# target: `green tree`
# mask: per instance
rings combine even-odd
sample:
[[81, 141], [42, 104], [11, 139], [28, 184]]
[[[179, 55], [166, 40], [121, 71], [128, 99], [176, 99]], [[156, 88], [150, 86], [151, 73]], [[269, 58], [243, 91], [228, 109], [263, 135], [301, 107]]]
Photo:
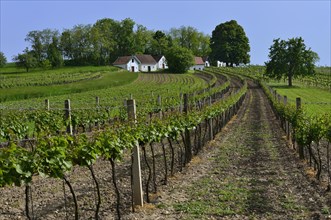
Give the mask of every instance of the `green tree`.
[[171, 37], [166, 35], [165, 33], [159, 30], [157, 30], [153, 35], [151, 43], [151, 47], [149, 49], [148, 53], [152, 54], [153, 55], [164, 55], [169, 47], [171, 46]]
[[31, 52], [33, 55], [37, 60], [40, 66], [42, 63], [46, 58], [47, 60], [47, 55], [49, 47], [52, 42], [53, 38], [56, 37], [58, 38], [59, 34], [60, 33], [56, 30], [46, 29], [39, 31], [30, 31], [27, 35], [25, 39], [25, 41], [29, 42], [31, 44], [31, 48], [32, 48]]
[[128, 18], [127, 18], [119, 22], [118, 21], [112, 30], [115, 36], [116, 46], [113, 56], [113, 60], [114, 60], [119, 56], [123, 56], [130, 55], [134, 53], [135, 53], [134, 48], [134, 32], [133, 30], [135, 23], [134, 21]]
[[61, 50], [63, 55], [65, 59], [70, 60], [74, 59], [73, 44], [72, 30], [67, 29], [63, 31], [60, 37], [60, 50]]
[[269, 49], [269, 56], [270, 60], [265, 63], [266, 67], [265, 75], [272, 78], [279, 79], [283, 77], [288, 77], [288, 85], [292, 87], [292, 81], [293, 77], [303, 76], [308, 75], [313, 75], [315, 72], [315, 64], [319, 59], [318, 55], [310, 49], [307, 49], [303, 39], [300, 37], [298, 38], [292, 38], [287, 41], [278, 39], [273, 40], [273, 45]]
[[201, 57], [205, 56], [209, 56], [210, 52], [211, 52], [210, 43], [210, 36], [199, 33], [198, 37], [199, 39], [199, 44], [195, 52], [193, 51], [196, 56], [201, 56]]
[[134, 53], [139, 53], [143, 54], [147, 52], [148, 53], [150, 49], [152, 43], [153, 37], [153, 32], [148, 30], [147, 28], [142, 25], [136, 25], [136, 30], [134, 34]]
[[73, 65], [85, 65], [92, 64], [93, 62], [93, 46], [91, 40], [91, 25], [76, 25], [70, 30], [66, 30], [64, 35], [62, 32], [61, 41], [61, 45], [62, 49], [66, 50], [68, 50], [63, 52], [66, 56], [70, 57], [70, 64]]
[[7, 60], [3, 52], [0, 52], [0, 68], [6, 65], [7, 61]]
[[184, 47], [191, 50], [192, 51], [194, 55], [201, 56], [205, 56], [209, 55], [210, 51], [209, 41], [210, 37], [208, 35], [204, 35], [203, 33], [198, 31], [197, 29], [190, 26], [186, 27], [184, 26], [179, 27], [181, 28], [173, 28], [170, 30], [169, 35], [172, 39], [173, 40], [173, 44], [182, 47]]
[[22, 67], [26, 69], [26, 70], [28, 73], [30, 69], [38, 66], [38, 60], [34, 57], [33, 52], [28, 50], [28, 48], [27, 48], [22, 52], [24, 52], [23, 54], [19, 54], [13, 59], [18, 67]]
[[210, 57], [213, 61], [217, 61], [217, 60], [228, 63], [231, 67], [234, 64], [238, 65], [238, 64], [242, 63], [246, 64], [250, 62], [250, 54], [249, 56], [250, 49], [249, 40], [245, 33], [244, 29], [234, 20], [232, 20], [227, 22], [219, 24], [220, 25], [216, 26], [212, 33], [212, 36], [210, 42], [211, 52]]
[[63, 64], [63, 58], [60, 50], [59, 47], [58, 37], [54, 36], [53, 35], [52, 43], [49, 45], [47, 53], [47, 59], [50, 63], [50, 64], [53, 68], [57, 68], [62, 66]]
[[187, 71], [193, 64], [194, 66], [194, 57], [192, 51], [186, 48], [177, 46], [173, 46], [168, 50], [166, 55], [167, 59], [167, 62], [169, 67], [169, 71], [176, 73], [183, 73]]
[[113, 19], [105, 18], [100, 20], [99, 20], [92, 26], [91, 33], [91, 39], [93, 47], [93, 57], [96, 62], [95, 64], [101, 65], [105, 65], [110, 63], [112, 54], [114, 52], [116, 44], [115, 37], [115, 36], [112, 30], [117, 24], [118, 22], [114, 21]]

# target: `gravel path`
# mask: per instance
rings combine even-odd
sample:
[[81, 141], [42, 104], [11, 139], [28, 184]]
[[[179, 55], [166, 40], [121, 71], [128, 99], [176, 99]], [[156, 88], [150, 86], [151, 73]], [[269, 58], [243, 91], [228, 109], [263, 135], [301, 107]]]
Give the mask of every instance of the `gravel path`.
[[136, 212], [125, 216], [124, 219], [331, 219], [331, 195], [320, 188], [306, 172], [307, 168], [297, 157], [294, 151], [287, 147], [283, 132], [280, 127], [262, 90], [249, 82], [248, 95], [241, 110], [214, 140], [210, 142], [201, 154], [193, 159], [189, 166], [181, 173], [177, 174], [169, 181], [168, 185], [159, 189], [158, 197], [153, 205], [147, 205]]

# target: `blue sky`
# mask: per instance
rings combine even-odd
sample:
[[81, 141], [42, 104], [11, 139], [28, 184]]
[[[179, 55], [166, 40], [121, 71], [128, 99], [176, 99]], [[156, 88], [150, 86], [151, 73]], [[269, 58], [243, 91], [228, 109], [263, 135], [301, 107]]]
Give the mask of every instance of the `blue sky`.
[[330, 32], [331, 26], [330, 22], [331, 0], [313, 1], [301, 1], [297, 0], [289, 1], [253, 1], [245, 0], [223, 1], [219, 0], [207, 1], [173, 1], [169, 0], [159, 1], [140, 1], [136, 0], [128, 1], [90, 1], [86, 0], [62, 1], [58, 0], [36, 1], [23, 0], [19, 1], [9, 0], [1, 0], [0, 11], [0, 51], [4, 52], [7, 60], [11, 61], [13, 56], [23, 51], [28, 44], [24, 40], [28, 32], [34, 30], [40, 30], [48, 28], [62, 31], [79, 24], [94, 24], [98, 19], [107, 18], [122, 20], [128, 17], [152, 30], [159, 30], [168, 31], [171, 27], [191, 26], [206, 34], [210, 35], [217, 25], [235, 19], [244, 29], [250, 41], [251, 51], [251, 64], [262, 64], [268, 60], [269, 48], [272, 44], [273, 39], [278, 38], [285, 39], [301, 36], [305, 41], [306, 45], [319, 54], [320, 58], [318, 65], [323, 65], [331, 66], [331, 39]]

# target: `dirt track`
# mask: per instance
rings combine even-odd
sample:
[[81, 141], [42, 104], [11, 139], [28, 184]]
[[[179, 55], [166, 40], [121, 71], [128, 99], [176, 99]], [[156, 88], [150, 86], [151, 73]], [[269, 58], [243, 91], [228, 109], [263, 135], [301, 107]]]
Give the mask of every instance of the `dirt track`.
[[219, 133], [215, 140], [210, 143], [200, 155], [194, 158], [188, 168], [171, 179], [168, 185], [160, 188], [154, 205], [147, 205], [136, 213], [126, 215], [124, 219], [331, 219], [331, 195], [322, 190], [309, 176], [305, 165], [299, 161], [294, 151], [287, 146], [284, 134], [280, 127], [262, 90], [250, 82], [248, 94], [243, 106], [236, 117]]

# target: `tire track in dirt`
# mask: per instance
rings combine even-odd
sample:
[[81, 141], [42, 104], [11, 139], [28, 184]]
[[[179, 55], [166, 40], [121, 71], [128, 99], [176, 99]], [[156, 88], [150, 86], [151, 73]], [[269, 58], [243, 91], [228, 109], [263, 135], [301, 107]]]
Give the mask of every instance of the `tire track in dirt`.
[[247, 97], [237, 116], [232, 120], [214, 140], [210, 142], [203, 152], [195, 158], [184, 171], [171, 179], [168, 185], [161, 188], [155, 205], [148, 205], [137, 212], [126, 216], [125, 219], [328, 219], [330, 210], [330, 195], [324, 194], [306, 175], [300, 162], [293, 151], [287, 147], [284, 135], [261, 88], [260, 89], [250, 81]]

